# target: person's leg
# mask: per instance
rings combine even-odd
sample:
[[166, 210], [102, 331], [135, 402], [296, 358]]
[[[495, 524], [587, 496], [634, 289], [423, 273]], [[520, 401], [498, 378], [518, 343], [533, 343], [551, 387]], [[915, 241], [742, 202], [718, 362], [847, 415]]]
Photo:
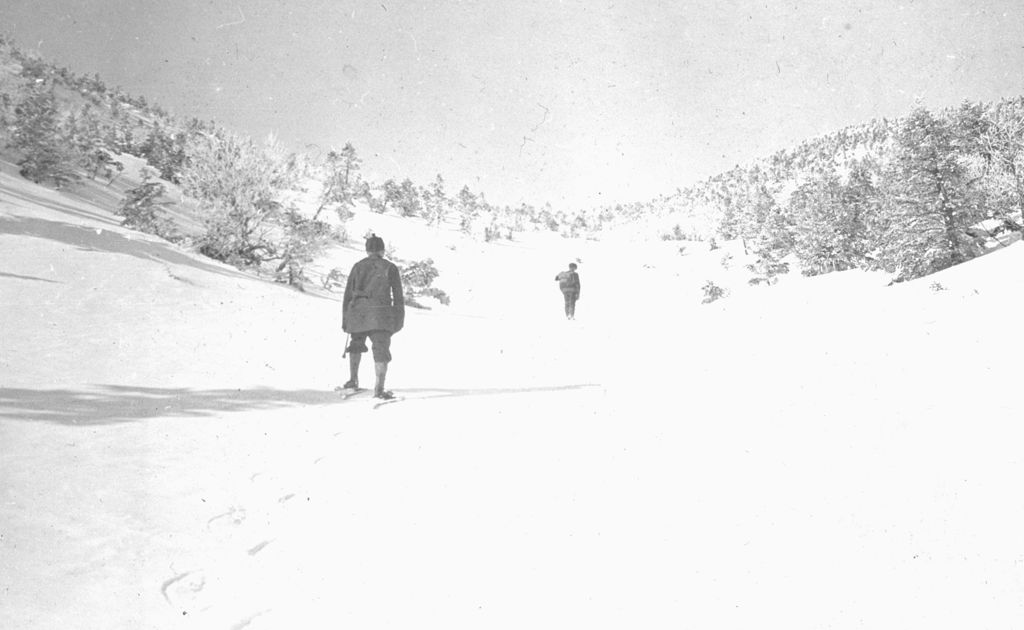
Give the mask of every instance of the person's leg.
[[343, 387], [349, 389], [353, 389], [358, 388], [358, 374], [360, 363], [361, 355], [369, 349], [366, 346], [366, 339], [367, 335], [364, 333], [356, 333], [351, 335], [351, 340], [348, 349], [349, 357], [350, 379]]
[[385, 388], [385, 384], [387, 372], [388, 364], [387, 362], [375, 361], [375, 380], [374, 396], [383, 398], [390, 394]]
[[567, 291], [563, 292], [564, 304], [564, 310], [566, 318], [571, 318], [572, 310], [572, 293]]
[[375, 365], [375, 382], [374, 393], [375, 397], [386, 398], [390, 398], [394, 395], [385, 389], [385, 385], [389, 362], [391, 361], [390, 345], [391, 337], [391, 333], [384, 331], [373, 331], [370, 335]]
[[569, 318], [574, 320], [575, 316], [575, 309], [576, 299], [577, 299], [575, 294], [570, 294], [570, 299], [568, 309], [568, 314]]
[[358, 375], [360, 362], [362, 353], [358, 352], [349, 352], [349, 359], [350, 377], [348, 382], [345, 387], [358, 388]]

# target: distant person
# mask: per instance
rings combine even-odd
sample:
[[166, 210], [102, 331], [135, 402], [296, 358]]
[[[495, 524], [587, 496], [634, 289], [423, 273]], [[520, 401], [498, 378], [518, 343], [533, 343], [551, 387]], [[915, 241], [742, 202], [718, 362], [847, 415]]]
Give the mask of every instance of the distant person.
[[395, 394], [385, 389], [385, 381], [389, 362], [392, 357], [390, 352], [391, 336], [403, 329], [405, 312], [403, 291], [400, 272], [397, 266], [384, 258], [385, 245], [383, 239], [371, 233], [365, 244], [367, 256], [353, 266], [348, 278], [343, 299], [343, 330], [351, 335], [345, 351], [350, 354], [350, 379], [342, 388], [347, 389], [358, 389], [358, 371], [362, 353], [367, 352], [366, 339], [370, 338], [375, 366], [375, 377], [374, 398], [393, 399]]
[[564, 306], [566, 318], [573, 321], [575, 317], [575, 305], [580, 295], [580, 281], [578, 273], [576, 272], [577, 266], [575, 263], [570, 263], [567, 271], [563, 271], [557, 274], [555, 278], [564, 297]]

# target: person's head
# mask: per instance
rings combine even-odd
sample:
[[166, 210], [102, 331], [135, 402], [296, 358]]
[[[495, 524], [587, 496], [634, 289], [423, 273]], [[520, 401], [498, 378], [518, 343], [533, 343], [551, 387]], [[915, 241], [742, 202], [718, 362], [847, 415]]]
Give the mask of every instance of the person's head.
[[569, 266], [569, 270], [574, 271], [578, 268], [577, 267], [576, 263], [569, 263], [568, 268]]
[[383, 239], [378, 236], [374, 233], [371, 233], [369, 237], [367, 237], [365, 247], [368, 254], [384, 255], [385, 247]]

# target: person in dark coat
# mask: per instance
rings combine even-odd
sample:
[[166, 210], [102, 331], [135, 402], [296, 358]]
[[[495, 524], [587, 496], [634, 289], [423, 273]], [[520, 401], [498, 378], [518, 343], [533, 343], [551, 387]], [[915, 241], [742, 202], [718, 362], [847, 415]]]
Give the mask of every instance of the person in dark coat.
[[555, 278], [564, 297], [564, 308], [567, 319], [573, 320], [575, 317], [575, 306], [580, 294], [580, 281], [578, 273], [576, 271], [577, 265], [570, 262], [568, 271], [563, 271], [557, 274]]
[[388, 365], [392, 358], [390, 350], [391, 336], [403, 328], [405, 315], [403, 290], [400, 271], [396, 265], [383, 257], [385, 249], [383, 239], [372, 233], [366, 241], [367, 257], [355, 263], [349, 275], [343, 299], [343, 330], [351, 336], [346, 350], [350, 355], [350, 379], [342, 388], [358, 389], [358, 371], [362, 353], [367, 352], [366, 338], [370, 338], [375, 366], [375, 381], [374, 394], [376, 398], [390, 399], [395, 396], [384, 388]]

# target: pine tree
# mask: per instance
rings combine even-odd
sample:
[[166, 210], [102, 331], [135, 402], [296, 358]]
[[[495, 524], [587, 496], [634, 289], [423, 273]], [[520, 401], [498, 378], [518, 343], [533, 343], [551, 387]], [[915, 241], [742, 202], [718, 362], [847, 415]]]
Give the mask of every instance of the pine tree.
[[983, 194], [977, 178], [971, 178], [957, 149], [955, 130], [949, 121], [936, 117], [920, 106], [905, 120], [897, 138], [894, 160], [887, 178], [886, 227], [882, 253], [883, 262], [889, 270], [898, 273], [898, 280], [917, 278], [965, 261], [980, 253], [976, 238], [969, 233], [970, 227], [984, 218]]
[[110, 186], [117, 177], [124, 169], [123, 163], [113, 158], [111, 152], [106, 148], [101, 140], [95, 140], [92, 147], [82, 159], [82, 163], [89, 173], [90, 179], [95, 180], [97, 176], [101, 175], [107, 180], [106, 185]]
[[48, 180], [60, 187], [79, 178], [75, 170], [76, 157], [73, 145], [69, 145], [62, 131], [59, 108], [51, 86], [40, 85], [31, 89], [15, 107], [14, 128], [9, 146], [22, 155], [18, 162], [20, 175], [37, 183], [41, 183]]
[[294, 208], [289, 208], [283, 215], [284, 237], [280, 245], [280, 262], [275, 271], [277, 280], [304, 291], [304, 284], [310, 281], [306, 273], [307, 266], [326, 250], [327, 246], [335, 239], [336, 234], [328, 224], [317, 219], [304, 217]]
[[374, 212], [381, 213], [386, 212], [389, 204], [393, 207], [397, 207], [397, 204], [401, 198], [401, 189], [394, 179], [388, 179], [379, 186], [380, 193], [379, 197], [375, 198], [371, 197], [369, 200], [370, 207]]
[[162, 199], [167, 191], [162, 183], [152, 180], [155, 173], [148, 168], [144, 168], [142, 174], [142, 182], [137, 186], [127, 191], [125, 198], [118, 209], [117, 214], [124, 217], [122, 225], [144, 232], [157, 235], [172, 240], [175, 233], [173, 222], [161, 215], [159, 211], [169, 205], [169, 201]]
[[469, 235], [472, 231], [473, 225], [479, 213], [478, 201], [476, 197], [465, 184], [458, 194], [456, 201], [456, 205], [459, 218], [460, 231]]
[[748, 175], [746, 190], [739, 208], [737, 225], [738, 234], [743, 241], [745, 249], [750, 249], [759, 255], [772, 251], [772, 257], [781, 258], [793, 250], [792, 221], [786, 209], [779, 205], [769, 187], [778, 182], [770, 174], [756, 165]]
[[812, 275], [855, 268], [865, 264], [868, 245], [867, 218], [873, 195], [873, 188], [865, 166], [859, 163], [851, 165], [848, 181], [844, 183], [833, 169], [820, 173], [800, 186], [791, 197], [790, 206], [794, 219], [794, 250], [806, 275]]
[[24, 89], [25, 81], [19, 74], [20, 67], [13, 58], [15, 53], [15, 48], [0, 35], [0, 148], [5, 147], [10, 141], [15, 122], [14, 109]]
[[341, 221], [347, 220], [358, 196], [364, 195], [362, 183], [358, 174], [362, 160], [358, 157], [354, 148], [349, 142], [339, 151], [329, 150], [324, 163], [324, 179], [317, 209], [314, 213], [313, 220], [317, 219], [323, 210], [329, 207], [333, 208]]
[[161, 178], [174, 183], [180, 183], [180, 174], [184, 164], [186, 156], [185, 152], [186, 136], [183, 132], [174, 133], [157, 121], [144, 140], [138, 147], [138, 152], [140, 156], [146, 159], [147, 163], [158, 171]]
[[439, 226], [445, 219], [451, 202], [446, 195], [445, 190], [445, 183], [443, 177], [437, 173], [435, 180], [422, 193], [423, 201], [429, 225]]
[[63, 136], [67, 147], [76, 157], [78, 164], [84, 168], [90, 179], [94, 180], [101, 175], [107, 180], [109, 186], [123, 170], [123, 164], [115, 159], [105, 143], [107, 132], [104, 124], [94, 107], [87, 103], [75, 114], [70, 115], [63, 123]]
[[413, 182], [407, 178], [400, 184], [398, 192], [399, 196], [395, 203], [402, 217], [413, 217], [422, 215], [422, 205], [419, 193]]
[[738, 167], [729, 173], [717, 176], [707, 183], [710, 189], [709, 196], [717, 209], [719, 218], [717, 232], [724, 240], [732, 240], [740, 237], [740, 216], [743, 203], [740, 191], [746, 187], [738, 186], [734, 176], [738, 174]]
[[109, 137], [105, 138], [105, 144], [119, 153], [125, 153], [133, 155], [141, 155], [136, 140], [135, 124], [131, 115], [125, 110], [123, 95], [115, 95], [110, 107], [111, 123], [109, 130]]

